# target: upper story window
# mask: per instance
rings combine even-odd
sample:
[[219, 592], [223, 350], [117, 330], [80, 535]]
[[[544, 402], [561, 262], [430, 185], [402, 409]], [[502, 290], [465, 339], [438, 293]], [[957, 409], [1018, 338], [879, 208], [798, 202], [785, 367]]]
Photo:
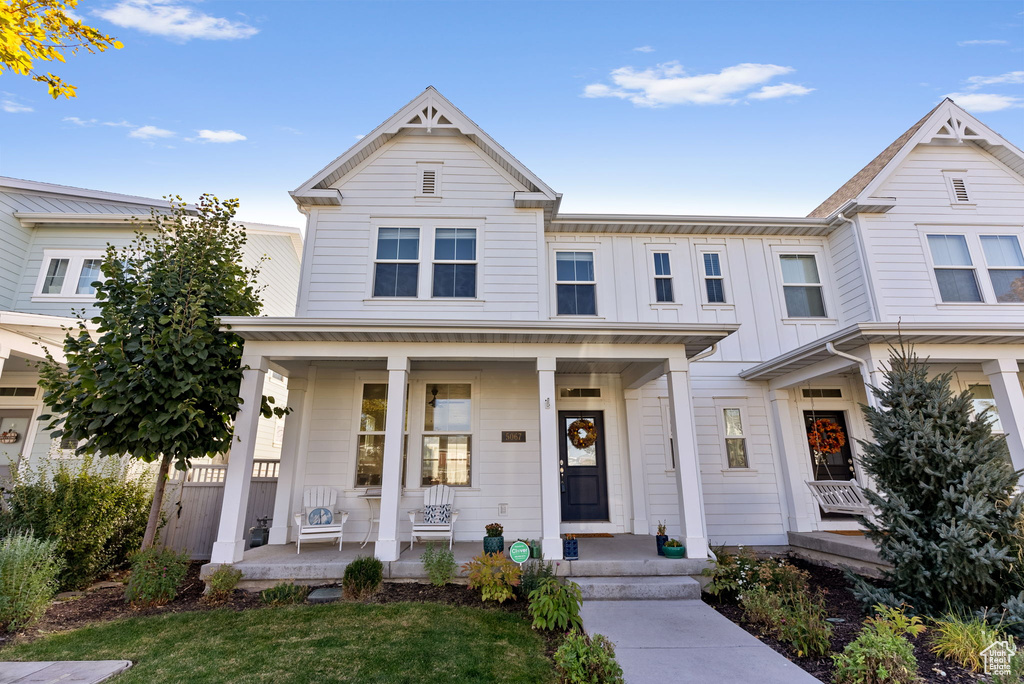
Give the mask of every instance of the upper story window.
[[720, 254], [716, 253], [703, 253], [703, 265], [706, 297], [708, 303], [726, 303], [724, 284], [724, 278], [722, 270]]
[[596, 287], [593, 252], [556, 252], [556, 279], [557, 311], [559, 315], [596, 315]]
[[980, 239], [989, 275], [997, 302], [1003, 303], [1012, 302], [1024, 302], [1024, 258], [1018, 237], [1013, 235], [982, 235]]
[[826, 317], [823, 293], [815, 256], [811, 254], [782, 254], [780, 259], [783, 281], [783, 286], [788, 318]]
[[749, 466], [746, 443], [746, 438], [742, 418], [742, 411], [738, 408], [723, 408], [723, 422], [725, 429], [725, 441], [728, 468], [748, 468]]
[[933, 262], [935, 275], [942, 302], [983, 302], [982, 296], [965, 235], [928, 235], [927, 238]]
[[657, 302], [674, 302], [671, 267], [669, 254], [666, 252], [655, 252], [653, 255], [654, 261], [655, 283], [655, 293]]
[[432, 295], [438, 297], [475, 298], [477, 269], [476, 256], [476, 230], [471, 228], [436, 228], [435, 239]]
[[45, 250], [42, 267], [37, 283], [35, 295], [50, 298], [92, 298], [95, 294], [95, 288], [93, 284], [102, 278], [101, 267], [103, 260], [103, 253], [94, 251], [59, 251]]
[[373, 297], [416, 297], [419, 272], [419, 228], [390, 228], [380, 227], [378, 231], [377, 250], [375, 268]]
[[470, 383], [454, 384], [427, 384], [426, 388], [421, 476], [421, 484], [426, 487], [438, 484], [453, 485], [469, 485], [471, 472], [472, 389]]

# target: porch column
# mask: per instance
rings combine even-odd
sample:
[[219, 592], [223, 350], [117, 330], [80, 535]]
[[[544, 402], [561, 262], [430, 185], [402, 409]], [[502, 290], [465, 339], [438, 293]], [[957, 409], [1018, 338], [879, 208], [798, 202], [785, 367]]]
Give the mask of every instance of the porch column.
[[378, 539], [375, 544], [375, 556], [383, 562], [397, 560], [400, 554], [400, 541], [398, 537], [398, 528], [401, 493], [401, 478], [404, 429], [409, 362], [407, 357], [388, 357], [387, 364], [388, 378], [387, 405], [385, 419], [385, 433], [382, 475], [382, 489], [380, 509]]
[[299, 449], [300, 434], [306, 411], [307, 380], [303, 378], [288, 378], [288, 396], [287, 405], [293, 410], [285, 419], [285, 429], [282, 443], [272, 525], [269, 535], [269, 544], [287, 544], [292, 515], [297, 509], [292, 507], [292, 494], [298, 460], [305, 459], [306, 454]]
[[641, 389], [625, 389], [624, 393], [632, 506], [632, 533], [646, 535], [650, 533], [647, 513], [643, 447], [641, 394]]
[[538, 358], [537, 363], [539, 410], [539, 435], [541, 490], [541, 518], [543, 553], [544, 560], [561, 560], [563, 556], [560, 534], [561, 514], [561, 500], [559, 454], [559, 434], [555, 401], [555, 380], [556, 358]]
[[[299, 434], [297, 445], [297, 453], [302, 456], [294, 462], [292, 477], [291, 501], [296, 508], [289, 512], [289, 516], [300, 509], [306, 482], [306, 470], [309, 440], [311, 428], [316, 382], [317, 367], [311, 364], [306, 370], [305, 389], [305, 404], [301, 420], [297, 422]], [[293, 525], [293, 520], [289, 517], [286, 524]], [[298, 531], [293, 530], [293, 534]]]
[[769, 391], [778, 462], [781, 469], [785, 499], [783, 511], [787, 518], [786, 530], [800, 532], [812, 531], [814, 527], [813, 502], [805, 482], [807, 474], [802, 466], [802, 459], [809, 459], [800, 437], [794, 432], [799, 419], [795, 416], [795, 400], [790, 390], [782, 389]]
[[[1008, 358], [1001, 358], [984, 363], [982, 368], [989, 380], [1001, 422], [1005, 433], [1012, 464], [1015, 470], [1024, 470], [1024, 399], [1024, 395], [1018, 373], [1018, 363], [1016, 359]], [[1024, 477], [1020, 480], [1024, 483]]]
[[670, 417], [677, 455], [676, 480], [680, 511], [680, 519], [687, 558], [707, 558], [709, 550], [702, 494], [701, 476], [688, 377], [688, 360], [684, 357], [669, 358], [666, 365], [670, 404]]
[[217, 540], [213, 546], [210, 563], [233, 563], [241, 561], [245, 547], [245, 518], [247, 510], [264, 381], [268, 369], [266, 358], [261, 356], [249, 357], [243, 356], [241, 363], [249, 368], [243, 372], [238, 395], [243, 402], [234, 419], [233, 444], [230, 450]]

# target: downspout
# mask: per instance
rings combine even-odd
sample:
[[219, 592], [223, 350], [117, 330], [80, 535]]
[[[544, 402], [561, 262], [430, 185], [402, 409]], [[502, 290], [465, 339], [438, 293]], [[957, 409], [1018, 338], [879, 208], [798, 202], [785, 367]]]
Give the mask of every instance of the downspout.
[[877, 408], [874, 395], [870, 388], [871, 383], [870, 374], [867, 361], [857, 356], [837, 350], [831, 341], [825, 343], [825, 349], [832, 355], [847, 359], [853, 361], [858, 364], [862, 377], [868, 401], [868, 405], [874, 408]]
[[880, 312], [876, 300], [872, 281], [866, 258], [866, 253], [861, 234], [859, 228], [853, 220], [849, 218], [841, 210], [835, 215], [839, 220], [851, 224], [854, 234], [854, 240], [858, 258], [867, 296], [872, 321], [880, 321]]
[[698, 361], [708, 357], [716, 353], [718, 349], [718, 344], [719, 343], [715, 342], [707, 349], [688, 359], [688, 362], [691, 363]]

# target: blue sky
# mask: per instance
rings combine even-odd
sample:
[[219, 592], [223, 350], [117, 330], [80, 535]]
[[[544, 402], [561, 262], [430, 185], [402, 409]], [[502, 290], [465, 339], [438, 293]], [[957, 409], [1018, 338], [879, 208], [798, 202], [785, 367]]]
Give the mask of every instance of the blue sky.
[[805, 215], [948, 93], [1019, 147], [1024, 143], [1024, 2], [969, 2], [430, 2], [82, 0], [76, 12], [91, 24], [123, 41], [123, 50], [78, 56], [54, 71], [79, 88], [77, 99], [53, 102], [42, 86], [6, 72], [0, 75], [0, 175], [155, 197], [175, 193], [192, 200], [205, 191], [242, 200], [241, 218], [296, 226], [304, 223], [287, 194], [429, 85], [433, 85], [551, 186], [564, 194], [563, 212]]

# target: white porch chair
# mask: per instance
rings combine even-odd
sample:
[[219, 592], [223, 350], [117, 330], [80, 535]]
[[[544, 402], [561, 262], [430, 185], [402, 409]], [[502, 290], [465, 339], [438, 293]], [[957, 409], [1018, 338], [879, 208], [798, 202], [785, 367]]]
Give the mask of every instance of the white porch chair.
[[825, 513], [836, 513], [867, 516], [872, 517], [874, 513], [857, 481], [852, 479], [848, 481], [819, 480], [806, 482], [814, 498]]
[[294, 514], [295, 524], [297, 529], [296, 544], [296, 552], [299, 553], [302, 541], [321, 541], [337, 539], [340, 551], [343, 537], [343, 527], [349, 515], [347, 511], [336, 510], [337, 491], [331, 487], [318, 486], [305, 488], [303, 495], [303, 510]]
[[[449, 549], [453, 547], [454, 525], [459, 513], [454, 507], [455, 490], [451, 487], [443, 485], [436, 485], [424, 490], [424, 509], [409, 511], [409, 518], [412, 526], [410, 550], [417, 538], [449, 538]], [[420, 520], [416, 521], [419, 513]]]

